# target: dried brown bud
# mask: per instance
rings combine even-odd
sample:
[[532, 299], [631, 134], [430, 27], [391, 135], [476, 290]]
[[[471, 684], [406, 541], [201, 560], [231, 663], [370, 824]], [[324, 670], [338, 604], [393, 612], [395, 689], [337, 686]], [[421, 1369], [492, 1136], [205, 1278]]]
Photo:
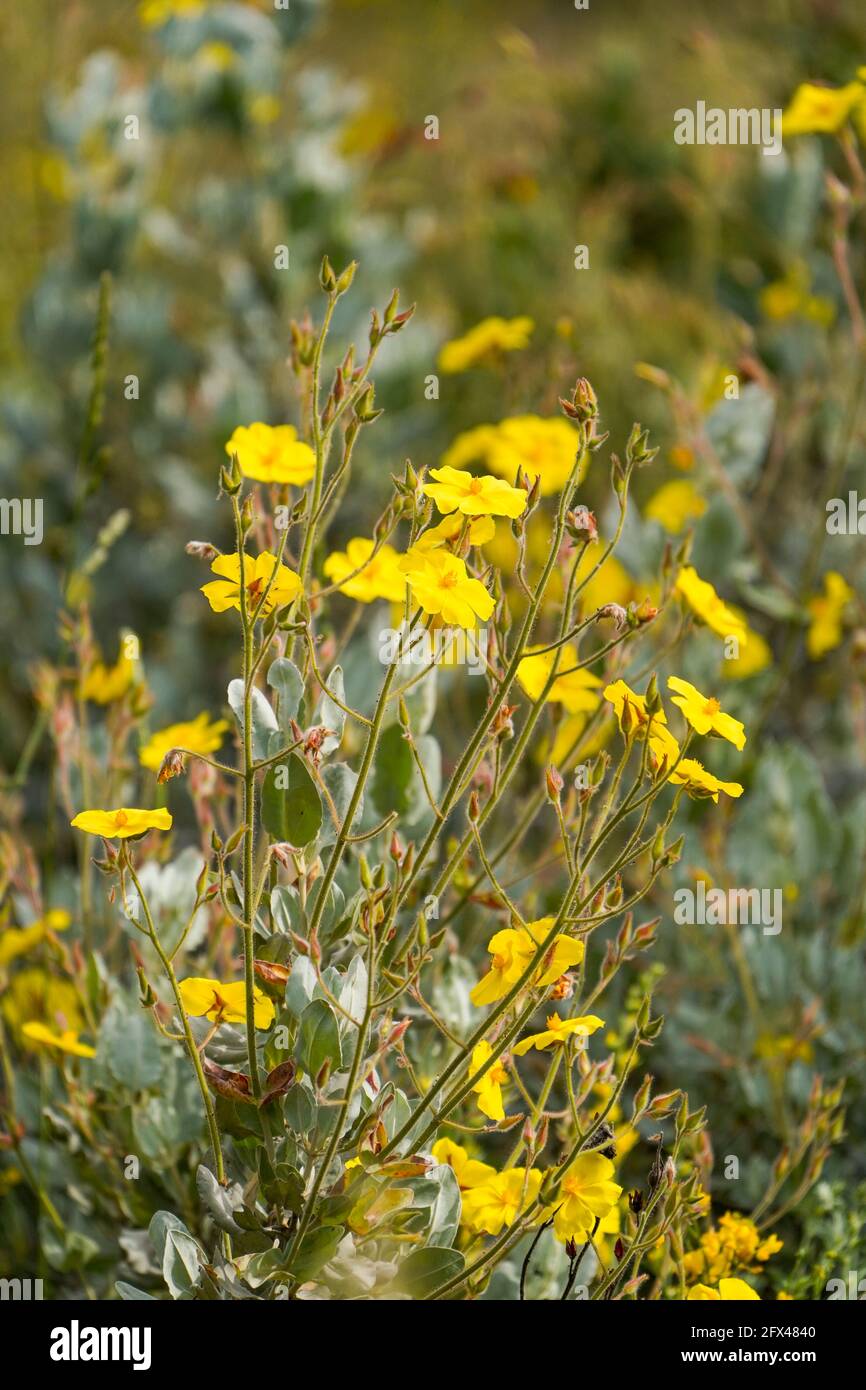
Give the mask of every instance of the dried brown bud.
[[187, 543], [185, 547], [185, 552], [193, 557], [202, 559], [209, 563], [215, 559], [221, 552], [210, 542], [193, 540]]
[[157, 773], [157, 783], [163, 783], [182, 774], [185, 770], [185, 756], [182, 750], [173, 747], [164, 756]]

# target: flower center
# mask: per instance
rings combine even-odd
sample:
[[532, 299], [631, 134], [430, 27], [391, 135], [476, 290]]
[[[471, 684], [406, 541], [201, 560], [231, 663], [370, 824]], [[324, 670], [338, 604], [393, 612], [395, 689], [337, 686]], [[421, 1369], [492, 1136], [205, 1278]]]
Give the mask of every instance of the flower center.
[[703, 712], [708, 715], [712, 716], [719, 712], [721, 707], [719, 701], [714, 698], [710, 698], [705, 703]]
[[446, 573], [441, 576], [439, 582], [439, 587], [443, 589], [452, 589], [457, 586], [458, 576], [456, 573]]
[[259, 576], [248, 583], [246, 587], [248, 592], [251, 597], [257, 597], [261, 594], [263, 587], [263, 581]]
[[477, 478], [473, 478], [469, 486], [469, 492], [476, 495], [482, 492], [483, 488], [482, 480]]
[[128, 822], [128, 817], [123, 810], [118, 810], [114, 817], [116, 826], [120, 827], [125, 826]]
[[503, 953], [498, 953], [493, 956], [492, 964], [492, 968], [497, 971], [505, 971], [509, 964], [508, 958]]

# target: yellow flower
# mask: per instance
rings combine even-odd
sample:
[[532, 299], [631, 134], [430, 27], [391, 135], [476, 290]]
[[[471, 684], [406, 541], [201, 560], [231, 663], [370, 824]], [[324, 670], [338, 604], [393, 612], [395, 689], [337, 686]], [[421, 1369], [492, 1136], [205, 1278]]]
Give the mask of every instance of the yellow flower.
[[[549, 933], [554, 918], [549, 916], [529, 923], [524, 927], [503, 929], [491, 938], [487, 948], [492, 957], [491, 968], [469, 994], [473, 1004], [479, 1007], [492, 1003], [503, 997], [524, 972], [535, 954], [537, 948]], [[560, 934], [555, 938], [539, 968], [531, 979], [531, 987], [543, 987], [553, 983], [564, 973], [583, 959], [585, 947], [582, 941]]]
[[434, 501], [440, 513], [447, 515], [456, 511], [468, 516], [504, 516], [515, 518], [522, 514], [526, 506], [527, 495], [524, 489], [511, 486], [504, 479], [487, 475], [475, 477], [470, 472], [444, 466], [431, 470], [430, 475], [435, 481], [423, 483], [422, 491]]
[[22, 1032], [27, 1039], [40, 1045], [55, 1048], [71, 1055], [88, 1058], [96, 1056], [95, 1048], [79, 1041], [77, 1032], [68, 1029], [61, 1032], [56, 1031], [37, 1021], [31, 1021], [23, 1025]]
[[846, 606], [856, 596], [841, 574], [829, 570], [824, 576], [824, 594], [811, 597], [806, 606], [810, 616], [810, 625], [807, 637], [807, 649], [811, 659], [818, 660], [829, 651], [840, 645], [843, 639], [843, 616]]
[[[541, 496], [559, 492], [572, 473], [579, 441], [575, 428], [562, 418], [547, 419], [532, 415], [507, 418], [498, 425], [484, 425], [459, 435], [442, 458], [442, 465], [460, 468], [471, 462], [482, 462], [494, 473], [510, 482], [514, 481], [520, 468], [533, 480], [539, 477]], [[584, 476], [588, 461], [586, 454], [581, 462], [578, 481]]]
[[120, 700], [123, 696], [139, 679], [138, 663], [126, 654], [127, 645], [130, 640], [138, 646], [133, 634], [125, 634], [121, 640], [120, 652], [116, 664], [108, 668], [100, 661], [95, 662], [84, 675], [79, 688], [79, 695], [81, 699], [104, 705]]
[[693, 567], [687, 566], [680, 571], [674, 588], [681, 594], [698, 618], [704, 622], [710, 629], [723, 638], [735, 635], [741, 643], [747, 640], [746, 626], [719, 597], [710, 583], [700, 578]]
[[541, 1180], [541, 1172], [537, 1169], [512, 1168], [499, 1173], [494, 1171], [493, 1175], [464, 1194], [462, 1201], [462, 1219], [471, 1230], [496, 1235], [505, 1227], [511, 1225], [519, 1214], [536, 1200]]
[[[602, 561], [605, 546], [603, 541], [597, 540], [586, 546], [578, 564], [576, 579], [579, 586], [579, 600], [583, 614], [587, 614], [609, 603], [625, 606], [634, 598], [638, 597], [636, 582], [616, 557], [612, 554]], [[593, 572], [599, 563], [597, 572]]]
[[719, 793], [723, 792], [735, 799], [743, 794], [743, 785], [733, 782], [725, 782], [718, 779], [694, 759], [683, 758], [668, 779], [671, 783], [684, 785], [689, 796], [696, 799], [711, 797], [714, 802], [718, 802]]
[[258, 422], [250, 425], [237, 427], [225, 447], [227, 455], [236, 454], [242, 473], [248, 478], [266, 483], [304, 486], [314, 476], [316, 464], [315, 452], [308, 445], [298, 440], [296, 428], [289, 425], [271, 426]]
[[70, 823], [73, 828], [77, 828], [87, 833], [113, 839], [124, 839], [141, 835], [150, 829], [167, 830], [172, 826], [172, 815], [165, 809], [148, 810], [132, 808], [120, 808], [112, 811], [92, 810], [79, 812]]
[[384, 599], [394, 602], [401, 602], [405, 599], [406, 579], [398, 568], [399, 555], [389, 544], [382, 544], [373, 556], [375, 542], [358, 536], [349, 541], [345, 552], [333, 552], [325, 561], [323, 568], [325, 576], [349, 597], [363, 603]]
[[563, 1019], [556, 1012], [547, 1018], [547, 1029], [524, 1039], [511, 1049], [514, 1055], [521, 1056], [533, 1048], [540, 1051], [558, 1044], [564, 1044], [569, 1036], [573, 1035], [582, 1038], [587, 1038], [604, 1025], [604, 1021], [594, 1015]]
[[202, 13], [205, 7], [204, 0], [141, 0], [139, 7], [139, 16], [143, 24], [149, 27], [160, 26], [172, 18], [188, 18]]
[[[497, 1060], [473, 1086], [472, 1091], [478, 1096], [477, 1105], [482, 1114], [494, 1121], [501, 1121], [505, 1117], [501, 1087], [508, 1079], [507, 1069]], [[493, 1051], [489, 1043], [483, 1040], [472, 1050], [471, 1071], [473, 1075], [486, 1063]]]
[[[204, 1016], [218, 1023], [240, 1023], [246, 1020], [245, 986], [243, 982], [222, 983], [215, 979], [195, 977], [188, 977], [178, 983], [185, 1011], [188, 1015], [197, 1017]], [[265, 1029], [272, 1024], [275, 1012], [272, 1000], [255, 985], [254, 990], [254, 1023], [256, 1028]]]
[[553, 1216], [555, 1234], [562, 1241], [572, 1240], [579, 1244], [587, 1242], [593, 1231], [596, 1220], [606, 1217], [617, 1202], [623, 1189], [612, 1180], [614, 1169], [612, 1161], [599, 1153], [587, 1153], [579, 1156], [564, 1177], [556, 1207], [545, 1212], [545, 1220]]
[[[244, 564], [244, 579], [247, 596], [247, 609], [250, 613], [256, 608], [275, 570], [276, 576], [269, 592], [262, 616], [293, 601], [301, 591], [301, 581], [296, 573], [278, 562], [272, 553], [264, 551], [255, 558], [245, 555]], [[231, 608], [240, 609], [240, 558], [236, 551], [218, 556], [212, 563], [211, 571], [222, 577], [201, 587], [213, 612], [223, 612]]]
[[714, 1290], [703, 1284], [696, 1284], [689, 1291], [687, 1295], [687, 1301], [746, 1301], [751, 1300], [760, 1301], [759, 1296], [744, 1280], [737, 1278], [720, 1279], [718, 1290]]
[[420, 551], [412, 547], [400, 561], [400, 569], [407, 575], [413, 599], [425, 613], [440, 617], [446, 626], [457, 626], [469, 629], [476, 627], [476, 619], [487, 620], [493, 612], [494, 600], [480, 581], [469, 576], [464, 561], [449, 552], [442, 550]]
[[698, 734], [703, 735], [713, 732], [730, 742], [739, 750], [743, 748], [746, 738], [743, 724], [723, 711], [718, 700], [705, 696], [686, 680], [672, 675], [667, 682], [669, 690], [677, 692], [672, 698], [672, 703], [679, 707], [690, 725]]
[[690, 480], [673, 480], [666, 483], [654, 493], [645, 506], [644, 513], [645, 519], [658, 521], [669, 534], [680, 534], [689, 521], [700, 518], [707, 509], [707, 503]]
[[[619, 679], [606, 687], [603, 693], [605, 700], [612, 704], [621, 730], [627, 733], [633, 733], [639, 739], [645, 738], [650, 716], [647, 710], [645, 697], [638, 694], [631, 689], [624, 680]], [[665, 710], [660, 707], [652, 716], [651, 736], [667, 723]]]
[[[546, 697], [546, 702], [561, 703], [569, 714], [594, 711], [600, 703], [600, 697], [594, 692], [602, 683], [600, 679], [584, 668], [577, 669], [579, 659], [575, 647], [567, 645], [559, 651], [559, 670], [565, 674], [557, 674]], [[519, 664], [517, 674], [518, 680], [531, 700], [538, 701], [549, 677], [557, 651], [548, 651], [535, 654], [531, 651]]]
[[[740, 638], [736, 656], [727, 657], [722, 661], [721, 673], [724, 678], [733, 680], [746, 679], [763, 670], [772, 663], [772, 650], [762, 635], [747, 626], [745, 638]], [[746, 615], [731, 604], [730, 610], [746, 625]]]
[[797, 89], [782, 119], [782, 136], [816, 133], [836, 133], [843, 127], [854, 109], [863, 101], [866, 91], [861, 83], [854, 81], [840, 88], [834, 88], [813, 83], [803, 83]]
[[491, 1165], [469, 1158], [466, 1149], [447, 1138], [442, 1138], [434, 1143], [431, 1150], [433, 1158], [440, 1164], [446, 1164], [452, 1168], [459, 1187], [465, 1191], [487, 1180], [497, 1172]]
[[[419, 535], [412, 549], [420, 552], [431, 550], [458, 540], [463, 527], [464, 519], [460, 512], [452, 512], [434, 527], [429, 527]], [[471, 545], [476, 546], [485, 545], [494, 539], [496, 532], [496, 526], [492, 517], [484, 515], [470, 520], [468, 530], [468, 538]]]
[[441, 349], [438, 360], [439, 369], [450, 374], [462, 372], [482, 361], [493, 358], [503, 352], [520, 350], [526, 347], [534, 328], [533, 320], [525, 315], [509, 320], [494, 316], [483, 320], [471, 329], [462, 337], [446, 343]]
[[14, 974], [2, 998], [3, 1013], [12, 1028], [21, 1033], [24, 1024], [37, 1021], [79, 1032], [84, 1026], [77, 993], [72, 982], [55, 978], [40, 968], [27, 968]]
[[174, 724], [152, 734], [139, 750], [139, 761], [144, 767], [157, 772], [165, 755], [173, 748], [184, 748], [192, 753], [207, 754], [218, 750], [222, 744], [224, 735], [229, 726], [226, 720], [209, 721], [208, 713], [203, 712], [194, 720]]
[[759, 305], [762, 313], [771, 320], [781, 322], [797, 316], [826, 327], [832, 323], [837, 311], [832, 300], [811, 293], [811, 276], [807, 265], [801, 261], [796, 261], [787, 268], [784, 278], [768, 283], [759, 293]]
[[45, 938], [49, 932], [66, 930], [71, 922], [71, 915], [63, 909], [51, 909], [41, 918], [20, 929], [8, 927], [0, 935], [0, 966], [5, 966], [18, 957], [26, 953]]

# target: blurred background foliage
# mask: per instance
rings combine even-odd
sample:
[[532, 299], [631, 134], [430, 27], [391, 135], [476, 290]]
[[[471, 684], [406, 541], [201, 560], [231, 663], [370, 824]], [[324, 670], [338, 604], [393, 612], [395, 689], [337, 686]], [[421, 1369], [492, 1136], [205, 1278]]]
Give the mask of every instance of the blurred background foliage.
[[[211, 707], [232, 671], [227, 627], [203, 617], [197, 564], [182, 549], [194, 537], [225, 544], [215, 506], [216, 472], [233, 427], [256, 419], [301, 422], [287, 357], [289, 322], [315, 300], [315, 272], [324, 250], [337, 266], [360, 259], [365, 293], [341, 302], [336, 337], [366, 336], [358, 304], [383, 301], [394, 284], [419, 308], [409, 331], [382, 352], [377, 401], [387, 413], [359, 450], [359, 479], [336, 540], [367, 533], [405, 459], [432, 466], [460, 431], [522, 412], [551, 415], [579, 372], [593, 381], [616, 448], [638, 417], [662, 452], [637, 497], [641, 505], [662, 482], [690, 477], [709, 498], [695, 531], [693, 561], [768, 640], [776, 664], [732, 686], [727, 704], [752, 732], [747, 796], [716, 817], [694, 817], [677, 877], [656, 892], [665, 975], [656, 988], [669, 1020], [655, 1060], [661, 1087], [683, 1086], [710, 1111], [715, 1152], [741, 1155], [746, 1187], [728, 1203], [746, 1207], [763, 1189], [776, 1140], [790, 1132], [817, 1070], [864, 1095], [862, 1004], [866, 842], [863, 696], [850, 641], [815, 663], [800, 650], [777, 677], [788, 636], [806, 621], [797, 583], [826, 499], [820, 487], [843, 434], [852, 341], [822, 200], [825, 171], [839, 168], [839, 151], [822, 139], [792, 141], [779, 161], [736, 147], [676, 146], [672, 111], [686, 105], [785, 107], [797, 83], [813, 76], [842, 85], [866, 56], [860, 0], [705, 0], [661, 6], [642, 0], [577, 12], [564, 0], [441, 0], [420, 10], [399, 0], [210, 4], [39, 1], [10, 8], [4, 19], [0, 170], [5, 204], [0, 272], [0, 493], [45, 499], [45, 544], [28, 549], [11, 536], [0, 547], [0, 631], [6, 676], [0, 695], [1, 766], [13, 775], [34, 722], [33, 664], [63, 659], [56, 613], [69, 575], [118, 511], [130, 517], [90, 587], [92, 619], [106, 659], [113, 661], [121, 628], [138, 633], [159, 726]], [[784, 886], [783, 934], [671, 927], [671, 889], [700, 875], [723, 885]], [[491, 314], [532, 316], [533, 346], [495, 370], [441, 377], [438, 400], [424, 395], [441, 344]], [[629, 523], [622, 553], [627, 584], [655, 574], [666, 536], [646, 515]], [[100, 276], [111, 273], [104, 417], [87, 431]], [[17, 797], [37, 842], [53, 802], [44, 742]], [[720, 644], [706, 634], [691, 641], [687, 676], [704, 689], [718, 684]], [[825, 560], [863, 594], [862, 539], [835, 537]], [[808, 1232], [835, 1229], [844, 1189], [823, 1184]], [[863, 1121], [833, 1162], [845, 1182], [862, 1175]], [[862, 421], [854, 420], [842, 496], [863, 477]], [[650, 362], [681, 384], [679, 406], [633, 368]], [[584, 499], [604, 517], [606, 486], [600, 468]], [[733, 412], [721, 386], [731, 371], [745, 384]], [[853, 278], [863, 287], [863, 235], [852, 238]], [[590, 269], [574, 270], [575, 246], [589, 247]], [[439, 119], [439, 139], [424, 139], [429, 116]]]

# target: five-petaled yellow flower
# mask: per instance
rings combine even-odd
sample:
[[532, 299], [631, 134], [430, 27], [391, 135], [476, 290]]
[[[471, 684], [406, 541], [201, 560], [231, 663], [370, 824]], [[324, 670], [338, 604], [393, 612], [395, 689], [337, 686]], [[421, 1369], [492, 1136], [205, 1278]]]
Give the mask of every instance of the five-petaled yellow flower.
[[[197, 1017], [204, 1016], [216, 1023], [240, 1023], [246, 1021], [245, 987], [243, 981], [223, 983], [215, 979], [196, 977], [188, 977], [178, 983], [185, 1012], [189, 1015]], [[273, 1021], [275, 1011], [273, 1001], [255, 985], [254, 990], [254, 1023], [256, 1028], [267, 1029]]]
[[120, 700], [133, 685], [140, 679], [138, 662], [127, 653], [130, 645], [137, 651], [137, 639], [132, 633], [127, 633], [122, 636], [119, 656], [114, 666], [109, 667], [97, 660], [85, 673], [80, 684], [79, 693], [80, 698], [97, 704], [104, 705]]
[[447, 515], [457, 511], [468, 517], [493, 516], [519, 517], [526, 508], [527, 495], [524, 489], [512, 486], [502, 478], [485, 475], [477, 477], [469, 472], [447, 466], [431, 469], [430, 476], [436, 481], [423, 483], [422, 491], [434, 501], [441, 514]]
[[619, 679], [606, 687], [603, 693], [605, 700], [612, 704], [621, 730], [642, 739], [646, 737], [647, 726], [651, 728], [650, 739], [656, 731], [667, 723], [665, 711], [661, 707], [650, 716], [646, 706], [646, 698], [633, 691], [624, 680]]
[[692, 799], [701, 799], [711, 797], [714, 802], [718, 802], [720, 791], [734, 798], [739, 798], [744, 791], [740, 783], [721, 781], [711, 773], [696, 759], [683, 758], [668, 778], [671, 783], [684, 785], [687, 793]]
[[[414, 551], [422, 551], [431, 550], [458, 540], [463, 529], [464, 517], [458, 510], [447, 515], [434, 527], [429, 527], [419, 535], [413, 546]], [[485, 545], [495, 537], [496, 526], [492, 516], [483, 515], [470, 519], [467, 533], [470, 545], [477, 546]]]
[[704, 695], [688, 681], [675, 676], [670, 676], [667, 683], [670, 690], [677, 692], [672, 698], [672, 703], [678, 706], [693, 729], [700, 735], [715, 733], [733, 744], [738, 750], [742, 750], [746, 740], [746, 736], [743, 724], [723, 711], [718, 700]]
[[726, 1278], [720, 1280], [717, 1291], [703, 1284], [697, 1284], [690, 1288], [687, 1297], [687, 1301], [760, 1301], [759, 1295], [751, 1287], [747, 1282], [739, 1278]]
[[829, 571], [824, 575], [824, 594], [811, 597], [806, 606], [810, 616], [810, 625], [807, 637], [807, 651], [813, 660], [819, 659], [829, 651], [840, 645], [843, 639], [843, 615], [848, 603], [855, 597], [854, 592], [839, 572]]
[[[301, 592], [301, 582], [299, 576], [285, 565], [280, 564], [272, 553], [265, 551], [254, 557], [244, 556], [244, 581], [248, 614], [252, 613], [258, 606], [273, 574], [274, 576], [262, 614], [266, 616], [275, 609], [291, 603]], [[223, 612], [231, 608], [241, 609], [241, 570], [240, 557], [236, 551], [218, 556], [212, 563], [211, 571], [221, 577], [204, 585], [201, 589], [214, 612]]]
[[599, 1153], [587, 1153], [579, 1156], [564, 1177], [556, 1206], [545, 1212], [545, 1219], [553, 1218], [555, 1233], [560, 1240], [581, 1243], [588, 1241], [595, 1227], [596, 1219], [604, 1219], [616, 1204], [623, 1189], [612, 1180], [614, 1169], [612, 1161]]
[[41, 942], [51, 932], [67, 930], [71, 923], [71, 915], [65, 909], [50, 909], [42, 917], [21, 928], [8, 927], [0, 933], [0, 966], [6, 965], [18, 957], [25, 954], [33, 947]]
[[[493, 1003], [505, 996], [525, 971], [536, 953], [538, 947], [546, 938], [554, 921], [552, 915], [529, 923], [522, 927], [507, 928], [494, 934], [487, 948], [492, 957], [491, 968], [472, 990], [469, 997], [477, 1008]], [[558, 933], [530, 982], [531, 987], [545, 987], [552, 984], [571, 968], [583, 959], [585, 948], [584, 942]]]
[[441, 549], [422, 551], [412, 547], [400, 562], [401, 571], [407, 576], [413, 599], [425, 613], [440, 617], [445, 626], [457, 626], [469, 629], [474, 628], [478, 618], [485, 622], [493, 612], [494, 600], [481, 582], [468, 574], [463, 560], [449, 552]]
[[514, 1055], [522, 1056], [533, 1048], [540, 1051], [558, 1044], [564, 1044], [571, 1035], [584, 1040], [604, 1025], [604, 1020], [592, 1015], [575, 1018], [562, 1018], [556, 1013], [552, 1013], [546, 1020], [547, 1026], [546, 1030], [526, 1038], [511, 1049]]
[[481, 321], [460, 338], [448, 342], [440, 349], [438, 364], [442, 371], [449, 374], [463, 372], [478, 363], [495, 358], [501, 353], [526, 348], [534, 327], [533, 320], [525, 315], [508, 320], [495, 315]]
[[[568, 644], [559, 651], [559, 661], [557, 673], [545, 698], [546, 702], [561, 703], [569, 714], [591, 712], [599, 706], [600, 698], [596, 692], [603, 682], [585, 668], [578, 668], [579, 659], [575, 648]], [[517, 673], [518, 680], [530, 699], [537, 702], [549, 678], [557, 652], [554, 650], [536, 653], [531, 652], [519, 662]]]
[[333, 552], [325, 561], [322, 572], [348, 597], [362, 603], [371, 603], [380, 599], [401, 603], [405, 599], [406, 579], [398, 567], [400, 555], [388, 544], [382, 544], [374, 554], [375, 544], [371, 539], [357, 537], [349, 540], [345, 552]]
[[153, 733], [139, 751], [139, 761], [144, 767], [157, 772], [164, 757], [171, 749], [180, 748], [196, 754], [208, 754], [219, 749], [229, 725], [224, 719], [211, 722], [208, 714], [204, 711], [195, 720], [177, 723]]
[[304, 486], [315, 474], [316, 456], [311, 447], [298, 439], [296, 429], [290, 425], [272, 426], [259, 422], [236, 428], [225, 447], [227, 455], [237, 455], [239, 466], [245, 477], [266, 483]]
[[148, 810], [133, 808], [120, 808], [112, 811], [92, 810], [79, 812], [70, 823], [73, 828], [109, 839], [124, 839], [141, 835], [150, 829], [169, 830], [172, 825], [172, 816], [167, 809]]
[[710, 583], [700, 578], [693, 566], [686, 566], [679, 573], [675, 587], [701, 621], [714, 632], [723, 638], [735, 636], [741, 644], [749, 640], [746, 625], [719, 597]]
[[78, 1057], [91, 1058], [97, 1054], [92, 1046], [80, 1042], [77, 1032], [67, 1029], [60, 1032], [49, 1027], [38, 1021], [29, 1021], [22, 1026], [23, 1035], [36, 1044], [52, 1048]]
[[[482, 1114], [494, 1121], [501, 1121], [505, 1117], [501, 1087], [508, 1081], [508, 1074], [506, 1069], [497, 1059], [471, 1088], [477, 1096], [477, 1105]], [[472, 1051], [471, 1069], [472, 1075], [488, 1061], [492, 1053], [491, 1045], [482, 1039]]]
[[495, 1172], [485, 1181], [473, 1187], [462, 1195], [462, 1220], [471, 1230], [496, 1235], [505, 1227], [511, 1225], [520, 1212], [526, 1209], [537, 1197], [542, 1175], [539, 1169], [511, 1168], [499, 1173]]

